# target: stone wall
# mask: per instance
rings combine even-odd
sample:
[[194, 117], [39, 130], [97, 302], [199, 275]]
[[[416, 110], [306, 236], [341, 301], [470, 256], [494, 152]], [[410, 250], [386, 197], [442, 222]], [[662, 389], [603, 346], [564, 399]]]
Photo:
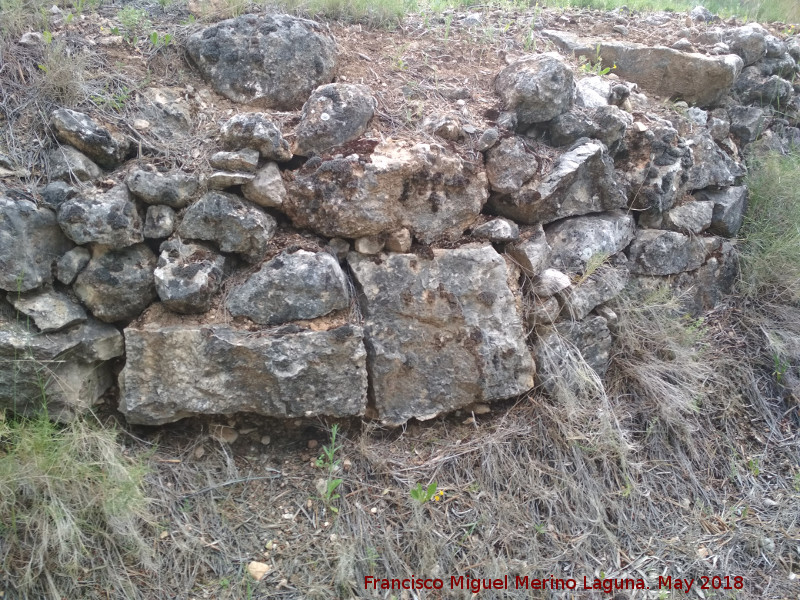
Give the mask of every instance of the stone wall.
[[[58, 143], [49, 156], [51, 180], [35, 198], [11, 188], [0, 197], [0, 288], [6, 292], [0, 311], [0, 404], [24, 412], [40, 407], [45, 395], [52, 415], [65, 420], [93, 405], [111, 385], [119, 386], [119, 408], [131, 423], [161, 424], [192, 415], [249, 412], [280, 417], [368, 415], [393, 426], [473, 404], [518, 396], [560, 375], [536, 357], [575, 347], [601, 376], [607, 368], [616, 315], [606, 304], [628, 287], [651, 289], [663, 283], [683, 292], [688, 312], [698, 314], [714, 306], [736, 278], [735, 240], [746, 209], [744, 154], [759, 147], [781, 150], [800, 142], [800, 95], [792, 81], [800, 59], [799, 39], [780, 40], [756, 25], [720, 30], [712, 52], [701, 54], [675, 49], [581, 39], [559, 31], [542, 32], [563, 52], [531, 55], [514, 61], [496, 75], [497, 115], [494, 126], [475, 132], [472, 151], [461, 151], [448, 141], [465, 136], [458, 122], [436, 114], [426, 120], [433, 134], [380, 140], [363, 137], [378, 105], [369, 88], [336, 81], [336, 42], [317, 24], [292, 17], [245, 15], [195, 33], [185, 47], [198, 72], [219, 94], [246, 105], [221, 126], [210, 172], [165, 171], [135, 155], [131, 140], [112, 125], [67, 108], [54, 111], [50, 126]], [[185, 121], [178, 102], [162, 89], [147, 90], [157, 123]], [[290, 144], [277, 122], [265, 110], [302, 111]], [[612, 76], [588, 75], [576, 66], [580, 55], [619, 67]], [[650, 99], [654, 94], [680, 100], [668, 106]]]

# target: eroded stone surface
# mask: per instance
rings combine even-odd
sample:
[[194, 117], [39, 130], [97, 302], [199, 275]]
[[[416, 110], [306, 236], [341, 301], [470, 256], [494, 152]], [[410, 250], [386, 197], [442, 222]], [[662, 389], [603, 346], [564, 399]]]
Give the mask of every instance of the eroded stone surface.
[[581, 270], [594, 257], [602, 255], [609, 256], [616, 254], [625, 248], [635, 236], [635, 225], [632, 215], [618, 210], [608, 213], [578, 217], [562, 221], [545, 229], [547, 240], [552, 249], [551, 263], [556, 267], [570, 271]]
[[533, 384], [534, 365], [526, 345], [520, 316], [513, 296], [508, 286], [506, 262], [489, 246], [469, 246], [451, 250], [434, 250], [432, 260], [408, 254], [391, 254], [377, 259], [351, 253], [348, 260], [358, 285], [365, 317], [365, 333], [372, 390], [380, 417], [385, 423], [398, 424], [412, 418], [426, 419], [470, 403], [511, 397], [526, 392]]
[[174, 312], [186, 314], [201, 313], [209, 310], [214, 296], [220, 288], [224, 275], [225, 258], [202, 244], [185, 244], [178, 240], [168, 240], [161, 245], [159, 258], [154, 274], [156, 291], [163, 304]]
[[163, 326], [153, 324], [141, 329], [127, 328], [125, 332], [127, 361], [120, 377], [120, 409], [130, 423], [155, 425], [176, 421], [191, 415], [247, 412], [276, 417], [301, 417], [313, 415], [340, 417], [364, 415], [367, 402], [367, 377], [361, 328], [349, 325], [326, 331], [279, 331], [254, 334], [225, 327]]
[[53, 112], [50, 124], [59, 140], [76, 148], [98, 164], [109, 169], [113, 169], [123, 162], [127, 155], [130, 144], [128, 139], [112, 128], [99, 124], [87, 115], [70, 109], [62, 108]]
[[135, 205], [132, 201], [127, 186], [120, 184], [108, 191], [86, 195], [80, 195], [65, 202], [60, 207], [58, 213], [58, 222], [65, 234], [77, 244], [97, 243], [117, 249], [143, 242], [142, 220]]
[[130, 172], [124, 181], [131, 193], [138, 198], [149, 204], [169, 206], [174, 209], [179, 209], [187, 206], [199, 190], [199, 182], [197, 176], [177, 171], [162, 173], [136, 168]]
[[14, 293], [7, 294], [7, 300], [21, 313], [30, 318], [38, 329], [43, 333], [47, 333], [57, 331], [79, 323], [85, 322], [87, 318], [85, 310], [63, 293], [55, 291], [49, 287], [22, 294]]

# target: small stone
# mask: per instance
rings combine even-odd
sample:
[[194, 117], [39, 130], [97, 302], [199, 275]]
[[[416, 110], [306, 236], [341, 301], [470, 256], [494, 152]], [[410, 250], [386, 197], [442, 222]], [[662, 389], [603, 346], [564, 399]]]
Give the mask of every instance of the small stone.
[[561, 306], [555, 296], [548, 298], [534, 298], [531, 305], [526, 312], [526, 323], [529, 329], [534, 330], [537, 326], [550, 324], [556, 321], [560, 314], [561, 310]]
[[68, 182], [78, 181], [81, 182], [89, 181], [99, 177], [103, 173], [98, 166], [86, 156], [71, 146], [64, 145], [51, 151], [48, 155], [48, 159], [50, 170], [50, 178], [53, 180], [60, 180]]
[[55, 181], [48, 184], [42, 191], [42, 204], [46, 207], [51, 209], [57, 211], [61, 204], [73, 198], [78, 194], [78, 190], [74, 187], [63, 181]]
[[260, 206], [270, 208], [280, 208], [283, 204], [286, 197], [286, 190], [277, 163], [270, 162], [258, 171], [253, 179], [243, 185], [242, 192], [245, 198]]
[[541, 225], [538, 225], [533, 228], [533, 232], [528, 234], [524, 240], [510, 246], [506, 247], [506, 252], [517, 264], [528, 277], [535, 277], [546, 267], [550, 259], [551, 253], [551, 249], [548, 243]]
[[70, 285], [78, 274], [83, 270], [90, 260], [90, 253], [88, 249], [78, 246], [65, 253], [56, 263], [56, 276], [59, 281], [66, 285]]
[[380, 236], [369, 236], [367, 237], [362, 237], [355, 240], [355, 245], [354, 245], [356, 252], [368, 255], [373, 255], [377, 254], [383, 250], [385, 243], [384, 239]]
[[307, 442], [307, 445], [308, 449], [313, 449], [317, 448], [318, 444], [318, 440], [312, 439]]
[[256, 581], [260, 581], [272, 570], [271, 566], [265, 563], [256, 561], [252, 561], [247, 565], [247, 570], [251, 577]]
[[124, 161], [130, 147], [130, 141], [111, 127], [99, 124], [86, 114], [63, 108], [53, 112], [51, 118], [50, 125], [59, 140], [76, 148], [98, 164], [109, 169], [116, 168]]
[[148, 120], [142, 119], [134, 119], [132, 124], [134, 128], [139, 131], [145, 131], [150, 130], [151, 124]]
[[175, 212], [172, 208], [162, 205], [150, 205], [147, 209], [143, 233], [145, 238], [152, 239], [160, 239], [167, 238], [173, 233], [175, 226]]
[[499, 140], [499, 131], [495, 128], [489, 128], [484, 131], [476, 144], [476, 148], [479, 152], [483, 152], [493, 147]]
[[566, 274], [554, 269], [545, 269], [543, 272], [532, 280], [531, 288], [533, 293], [540, 298], [548, 298], [570, 287], [571, 283], [570, 279]]
[[271, 442], [271, 438], [269, 435], [265, 435], [261, 437], [259, 441], [262, 445], [266, 446], [270, 444]]
[[223, 425], [212, 425], [210, 432], [213, 437], [221, 442], [228, 444], [233, 444], [238, 439], [239, 435], [238, 431], [231, 427]]
[[210, 189], [216, 189], [221, 190], [229, 187], [246, 184], [252, 181], [255, 177], [254, 173], [240, 172], [230, 172], [218, 171], [213, 173], [208, 177], [207, 184]]
[[22, 35], [18, 43], [22, 46], [30, 47], [39, 45], [43, 43], [43, 34], [39, 32], [27, 32]]
[[511, 220], [500, 217], [489, 221], [473, 229], [472, 234], [473, 237], [487, 239], [492, 242], [503, 243], [516, 241], [520, 237], [519, 226]]
[[277, 161], [287, 161], [293, 158], [288, 143], [283, 137], [279, 129], [267, 115], [260, 113], [239, 113], [229, 120], [221, 127], [221, 142], [227, 148], [234, 150], [245, 148], [257, 150], [264, 159]]
[[408, 229], [403, 228], [401, 229], [390, 233], [386, 236], [385, 249], [391, 252], [402, 253], [407, 253], [411, 250], [412, 244], [412, 237]]
[[31, 318], [42, 333], [54, 332], [87, 320], [87, 315], [83, 308], [72, 300], [65, 294], [47, 288], [22, 294], [8, 293], [7, 300], [21, 313]]
[[211, 156], [210, 161], [211, 166], [217, 169], [225, 171], [244, 172], [252, 173], [256, 171], [260, 155], [257, 150], [247, 148], [241, 150], [228, 152], [224, 151], [218, 152]]
[[58, 210], [58, 222], [65, 234], [77, 244], [95, 243], [118, 249], [133, 245], [143, 241], [141, 218], [126, 186], [119, 184], [107, 192], [75, 197], [63, 203]]
[[350, 244], [347, 240], [340, 238], [332, 238], [326, 247], [326, 250], [340, 261], [343, 261], [346, 257], [350, 250]]
[[165, 205], [175, 209], [183, 208], [189, 204], [199, 189], [199, 182], [197, 176], [177, 171], [163, 173], [134, 168], [126, 178], [125, 182], [132, 194], [147, 203]]
[[202, 244], [185, 244], [179, 240], [168, 240], [161, 245], [157, 267], [154, 272], [156, 290], [161, 300], [168, 309], [181, 314], [198, 314], [210, 310], [213, 298], [220, 288], [224, 275], [225, 258]]

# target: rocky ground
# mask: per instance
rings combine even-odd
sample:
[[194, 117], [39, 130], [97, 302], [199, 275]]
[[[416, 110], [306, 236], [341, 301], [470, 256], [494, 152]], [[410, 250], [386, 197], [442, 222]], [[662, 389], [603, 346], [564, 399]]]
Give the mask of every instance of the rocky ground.
[[[260, 15], [219, 23], [218, 7], [128, 5], [79, 14], [53, 9], [46, 32], [28, 31], [3, 46], [0, 278], [8, 300], [2, 305], [5, 403], [19, 410], [36, 408], [45, 372], [51, 413], [67, 420], [99, 402], [102, 414], [129, 426], [131, 452], [157, 442], [153, 476], [161, 573], [147, 586], [145, 572], [129, 571], [143, 597], [374, 597], [359, 585], [364, 576], [561, 573], [576, 577], [741, 576], [746, 597], [791, 597], [796, 587], [796, 417], [755, 364], [745, 369], [729, 359], [759, 342], [738, 322], [736, 302], [724, 300], [737, 275], [735, 243], [746, 207], [746, 157], [762, 150], [785, 152], [800, 143], [799, 41], [791, 25], [726, 23], [703, 11], [644, 15], [625, 11], [490, 10], [410, 17], [390, 30]], [[626, 354], [619, 346], [640, 327], [623, 290], [651, 299], [668, 288], [716, 342], [706, 361], [716, 369], [681, 380], [677, 368], [626, 379], [649, 364], [647, 344]], [[345, 426], [335, 461], [317, 461], [333, 416]], [[409, 489], [434, 480], [446, 494], [440, 505], [410, 499]], [[268, 566], [258, 584], [243, 572], [253, 560]], [[88, 598], [97, 593], [89, 580], [77, 583]], [[327, 484], [342, 479], [335, 500]]]

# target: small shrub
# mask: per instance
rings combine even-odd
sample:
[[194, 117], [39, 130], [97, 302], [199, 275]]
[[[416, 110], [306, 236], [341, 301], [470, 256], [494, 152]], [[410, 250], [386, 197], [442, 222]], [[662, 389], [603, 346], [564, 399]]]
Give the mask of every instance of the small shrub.
[[71, 51], [62, 41], [52, 41], [43, 47], [42, 61], [38, 65], [38, 72], [39, 76], [34, 85], [38, 88], [38, 92], [49, 101], [64, 106], [70, 107], [82, 103], [87, 98], [86, 75], [89, 56]]

